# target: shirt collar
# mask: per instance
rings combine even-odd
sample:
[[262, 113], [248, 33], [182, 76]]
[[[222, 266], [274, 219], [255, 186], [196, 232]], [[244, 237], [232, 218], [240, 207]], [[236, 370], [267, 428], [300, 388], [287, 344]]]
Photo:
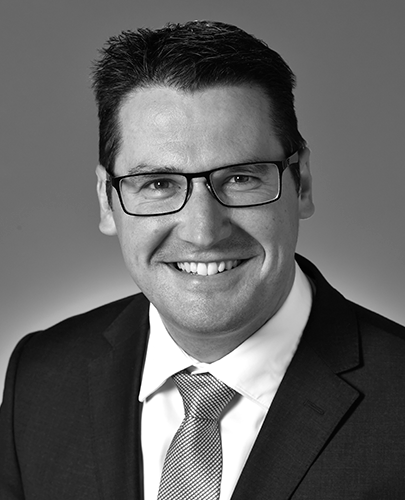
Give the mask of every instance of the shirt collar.
[[279, 384], [294, 354], [309, 316], [312, 303], [311, 287], [306, 277], [296, 263], [295, 279], [289, 295], [277, 313], [254, 334], [234, 350], [219, 360], [209, 364], [199, 362], [187, 354], [176, 344], [167, 331], [156, 308], [151, 304], [150, 309], [150, 333], [139, 398], [141, 403], [163, 385], [170, 376], [191, 366], [200, 371], [208, 371], [238, 392], [268, 409]]

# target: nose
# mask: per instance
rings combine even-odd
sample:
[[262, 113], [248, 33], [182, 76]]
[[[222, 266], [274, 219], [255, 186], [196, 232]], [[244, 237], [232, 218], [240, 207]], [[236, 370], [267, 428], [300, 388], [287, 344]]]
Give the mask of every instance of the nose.
[[179, 219], [177, 227], [177, 236], [184, 241], [188, 242], [201, 249], [207, 249], [217, 244], [221, 241], [229, 237], [231, 233], [231, 222], [229, 218], [229, 208], [221, 205], [210, 192], [204, 179], [193, 179], [193, 187], [191, 195], [184, 208], [178, 213]]

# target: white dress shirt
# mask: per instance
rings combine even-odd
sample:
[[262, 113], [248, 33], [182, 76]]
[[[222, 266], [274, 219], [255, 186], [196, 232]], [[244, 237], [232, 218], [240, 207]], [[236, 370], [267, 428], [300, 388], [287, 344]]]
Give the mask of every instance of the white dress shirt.
[[190, 366], [192, 371], [209, 372], [235, 390], [237, 394], [221, 416], [220, 424], [223, 454], [223, 469], [220, 500], [229, 500], [231, 496], [277, 390], [297, 347], [311, 310], [312, 296], [310, 283], [297, 264], [295, 278], [290, 293], [279, 311], [253, 335], [226, 356], [211, 364], [201, 363], [189, 356], [174, 342], [164, 326], [159, 314], [152, 304], [150, 308], [150, 333], [139, 399], [143, 403], [141, 436], [144, 468], [144, 488], [145, 500], [156, 500], [165, 456], [172, 439], [184, 417], [184, 409], [182, 399], [170, 376]]

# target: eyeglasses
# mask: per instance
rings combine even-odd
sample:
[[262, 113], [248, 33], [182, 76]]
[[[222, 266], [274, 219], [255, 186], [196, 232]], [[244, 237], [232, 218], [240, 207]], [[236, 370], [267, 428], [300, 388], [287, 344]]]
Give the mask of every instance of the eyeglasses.
[[299, 155], [298, 151], [285, 160], [279, 161], [267, 161], [226, 166], [202, 172], [191, 173], [155, 172], [134, 174], [116, 177], [109, 176], [108, 181], [117, 191], [123, 211], [128, 215], [137, 216], [156, 216], [176, 213], [184, 207], [192, 193], [194, 178], [205, 178], [207, 188], [219, 203], [227, 207], [236, 208], [241, 208], [265, 205], [276, 201], [280, 198], [282, 190], [282, 173], [290, 166], [298, 164], [299, 160]]

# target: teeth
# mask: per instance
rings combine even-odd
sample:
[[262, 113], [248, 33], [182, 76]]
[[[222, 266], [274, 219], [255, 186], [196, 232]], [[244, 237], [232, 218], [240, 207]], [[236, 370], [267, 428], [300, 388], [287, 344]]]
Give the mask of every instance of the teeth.
[[207, 274], [209, 275], [213, 275], [218, 273], [219, 271], [219, 266], [214, 262], [212, 262], [208, 264], [207, 269]]
[[227, 261], [225, 264], [226, 270], [230, 270], [233, 266], [233, 262], [231, 261]]
[[206, 276], [208, 273], [208, 266], [204, 263], [198, 263], [197, 266], [197, 274], [200, 275]]
[[188, 273], [201, 275], [202, 276], [209, 276], [229, 270], [238, 266], [242, 262], [239, 260], [226, 260], [228, 261], [212, 262], [207, 263], [199, 262], [178, 262], [177, 265], [178, 269]]

